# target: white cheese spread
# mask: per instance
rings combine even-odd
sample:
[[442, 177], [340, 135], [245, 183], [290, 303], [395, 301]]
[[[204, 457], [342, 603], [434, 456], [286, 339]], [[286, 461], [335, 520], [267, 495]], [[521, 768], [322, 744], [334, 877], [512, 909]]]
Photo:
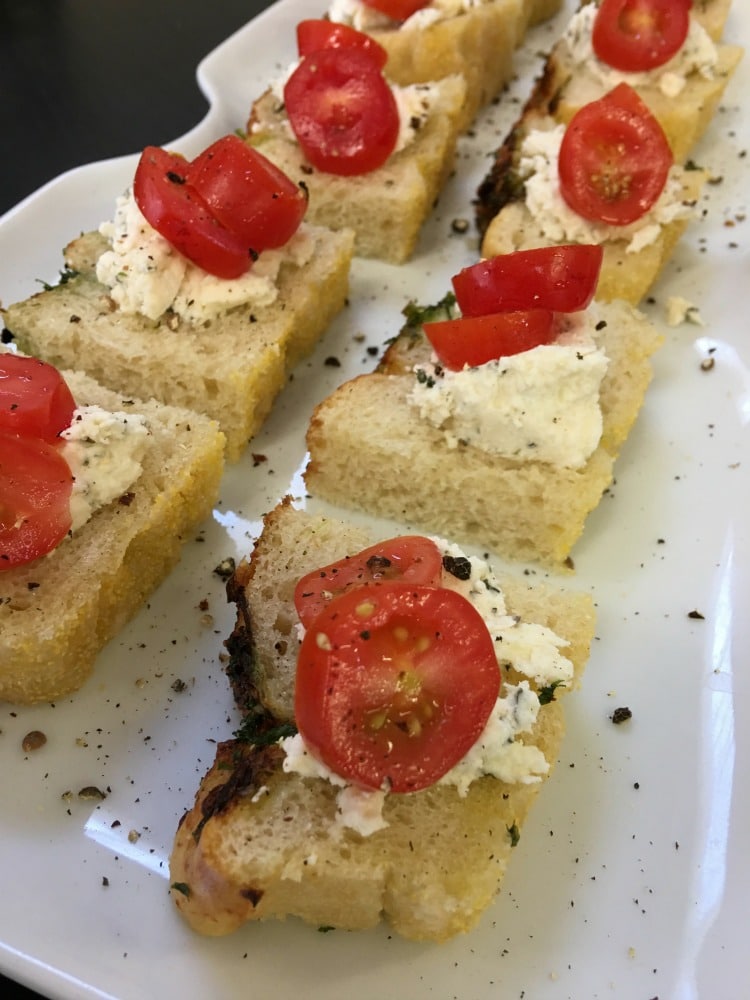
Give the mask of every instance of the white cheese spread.
[[350, 25], [361, 31], [368, 31], [392, 29], [401, 27], [422, 29], [433, 23], [457, 16], [474, 7], [480, 6], [490, 0], [433, 0], [417, 11], [403, 22], [398, 21], [358, 0], [334, 0], [328, 11], [328, 16], [331, 21]]
[[[504, 683], [486, 726], [470, 752], [439, 780], [439, 784], [453, 785], [461, 797], [466, 795], [472, 782], [485, 774], [510, 783], [531, 783], [539, 781], [549, 771], [549, 765], [538, 747], [525, 745], [519, 737], [534, 727], [540, 707], [539, 697], [529, 684], [530, 679], [541, 687], [569, 683], [573, 676], [573, 664], [560, 652], [567, 642], [546, 627], [521, 621], [517, 616], [508, 614], [500, 585], [487, 562], [472, 555], [468, 560], [471, 570], [469, 578], [463, 581], [444, 570], [442, 584], [463, 594], [477, 609], [488, 627], [497, 655], [499, 668], [510, 663], [517, 672], [529, 679], [515, 684]], [[388, 825], [381, 812], [387, 792], [382, 790], [370, 791], [351, 785], [315, 757], [307, 748], [300, 734], [280, 741], [286, 755], [282, 769], [307, 777], [327, 780], [338, 788], [336, 824], [367, 836]], [[466, 558], [461, 549], [442, 540], [435, 539], [443, 554], [458, 559]]]
[[602, 431], [600, 388], [608, 363], [606, 356], [593, 339], [593, 328], [598, 318], [595, 306], [585, 312], [556, 317], [562, 327], [555, 342], [478, 366], [450, 372], [436, 363], [417, 368], [417, 379], [408, 399], [422, 418], [442, 431], [449, 448], [465, 443], [511, 459], [540, 461], [563, 467], [577, 468], [583, 465], [598, 445]]
[[76, 408], [70, 427], [61, 433], [62, 444], [61, 453], [71, 469], [74, 480], [71, 498], [72, 531], [77, 531], [90, 519], [95, 512], [125, 493], [139, 477], [150, 431], [144, 417], [136, 413], [111, 412], [94, 405]]
[[683, 90], [690, 75], [695, 73], [706, 79], [713, 79], [718, 61], [716, 45], [701, 24], [691, 17], [687, 38], [677, 53], [661, 66], [647, 72], [623, 72], [614, 69], [597, 58], [592, 48], [592, 29], [597, 10], [596, 4], [585, 4], [571, 19], [561, 39], [561, 46], [565, 53], [566, 60], [575, 72], [585, 71], [594, 76], [607, 92], [623, 81], [634, 87], [656, 85], [666, 97], [677, 97]]
[[683, 201], [679, 166], [672, 165], [665, 186], [654, 205], [639, 219], [629, 225], [615, 226], [589, 221], [570, 208], [561, 194], [558, 175], [558, 159], [565, 126], [560, 124], [547, 130], [532, 129], [524, 138], [520, 149], [519, 174], [525, 184], [525, 204], [541, 233], [551, 242], [602, 243], [615, 240], [627, 240], [627, 253], [634, 253], [651, 244], [658, 238], [662, 227], [676, 220], [692, 217], [695, 213], [695, 206]]
[[97, 280], [110, 289], [111, 297], [123, 312], [140, 314], [155, 322], [169, 310], [195, 326], [208, 322], [240, 304], [250, 304], [256, 308], [272, 305], [278, 295], [277, 279], [281, 265], [285, 260], [302, 267], [313, 256], [314, 244], [308, 228], [303, 224], [283, 249], [263, 251], [246, 274], [236, 279], [221, 279], [209, 274], [186, 259], [150, 225], [141, 213], [130, 189], [117, 200], [114, 220], [100, 225], [100, 231], [110, 243], [111, 249], [103, 253], [97, 263]]

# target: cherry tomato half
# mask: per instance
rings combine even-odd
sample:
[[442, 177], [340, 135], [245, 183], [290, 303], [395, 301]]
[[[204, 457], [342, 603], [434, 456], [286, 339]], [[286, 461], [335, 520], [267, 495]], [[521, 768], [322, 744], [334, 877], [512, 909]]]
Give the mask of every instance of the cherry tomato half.
[[194, 188], [207, 206], [214, 219], [248, 247], [259, 253], [266, 249], [283, 246], [298, 229], [307, 208], [307, 198], [304, 191], [263, 155], [249, 146], [236, 135], [226, 135], [215, 142], [186, 166], [186, 182]]
[[367, 54], [354, 48], [329, 48], [313, 53], [303, 59], [287, 81], [284, 90], [284, 101], [290, 124], [303, 151], [312, 166], [328, 173], [345, 176], [359, 175], [377, 169], [388, 159], [396, 145], [399, 129], [398, 109], [391, 88]]
[[51, 444], [39, 438], [18, 436], [0, 432], [0, 571], [8, 570], [36, 559], [52, 551], [71, 528], [70, 500], [73, 478], [70, 469], [58, 450]]
[[492, 640], [481, 616], [467, 599], [451, 589], [384, 583], [377, 586], [352, 589], [332, 600], [305, 635], [298, 660], [295, 697], [295, 718], [301, 734], [313, 753], [335, 772], [347, 780], [370, 789], [388, 788], [397, 793], [417, 791], [436, 782], [468, 752], [483, 730], [499, 693], [500, 675]]
[[404, 21], [414, 13], [427, 5], [431, 0], [363, 0], [365, 5], [377, 10], [394, 20]]
[[151, 145], [143, 151], [134, 177], [134, 197], [145, 219], [184, 256], [207, 272], [221, 278], [230, 279], [239, 277], [249, 269], [252, 260], [249, 246], [217, 221], [208, 206], [195, 189], [186, 179], [188, 163], [184, 158]]
[[626, 225], [639, 219], [651, 208], [663, 190], [673, 159], [671, 149], [661, 126], [645, 104], [628, 84], [621, 83], [602, 98], [580, 108], [566, 128], [559, 154], [559, 178], [561, 194], [570, 207], [586, 219], [614, 225]]
[[449, 370], [459, 371], [466, 366], [475, 367], [499, 358], [514, 355], [551, 342], [555, 338], [554, 317], [552, 310], [537, 309], [523, 311], [499, 313], [470, 317], [464, 317], [424, 324], [424, 331], [441, 363]]
[[574, 244], [519, 251], [480, 261], [461, 270], [452, 280], [457, 302], [464, 317], [502, 312], [542, 308], [560, 312], [572, 312], [586, 309], [594, 296], [603, 257], [603, 248], [599, 245], [583, 245]]
[[0, 430], [23, 436], [38, 437], [50, 442], [54, 441], [62, 430], [70, 426], [76, 405], [71, 391], [58, 370], [53, 366], [38, 359], [3, 352], [0, 356]]
[[300, 58], [325, 48], [353, 48], [361, 50], [370, 56], [378, 69], [382, 70], [386, 65], [388, 54], [385, 48], [371, 36], [348, 25], [323, 18], [319, 19], [307, 19], [299, 22], [296, 29], [298, 51]]
[[379, 542], [352, 556], [348, 556], [305, 575], [297, 584], [294, 595], [295, 606], [302, 623], [307, 629], [333, 598], [355, 587], [388, 581], [437, 587], [440, 583], [442, 570], [442, 556], [436, 544], [430, 539], [423, 536], [401, 536]]
[[626, 72], [648, 71], [664, 64], [681, 48], [688, 36], [690, 0], [602, 0], [593, 24], [592, 43], [596, 56], [611, 67]]

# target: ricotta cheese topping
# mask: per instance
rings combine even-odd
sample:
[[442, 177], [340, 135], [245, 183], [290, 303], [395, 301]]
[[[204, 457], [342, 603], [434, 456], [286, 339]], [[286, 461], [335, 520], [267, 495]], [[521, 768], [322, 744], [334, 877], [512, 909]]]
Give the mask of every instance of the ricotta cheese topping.
[[169, 311], [196, 326], [206, 323], [239, 305], [249, 304], [257, 308], [271, 305], [278, 296], [277, 280], [282, 263], [288, 261], [300, 267], [311, 259], [315, 244], [304, 222], [284, 248], [262, 252], [248, 272], [237, 279], [221, 279], [209, 274], [186, 259], [146, 221], [130, 189], [117, 199], [114, 220], [101, 225], [100, 230], [112, 247], [98, 259], [96, 271], [98, 281], [109, 288], [112, 298], [123, 312], [140, 314], [155, 322]]
[[541, 232], [550, 242], [603, 243], [614, 240], [627, 240], [627, 253], [635, 253], [654, 242], [658, 237], [662, 227], [676, 220], [692, 217], [695, 213], [695, 206], [683, 201], [679, 167], [675, 165], [671, 167], [664, 189], [651, 209], [633, 223], [623, 226], [612, 226], [587, 220], [567, 205], [560, 191], [558, 176], [558, 159], [565, 126], [561, 123], [547, 130], [533, 129], [525, 136], [520, 149], [519, 173], [525, 184], [525, 204]]
[[91, 404], [76, 409], [70, 426], [60, 434], [63, 441], [61, 453], [71, 469], [74, 480], [71, 498], [72, 532], [78, 531], [95, 512], [125, 493], [139, 477], [142, 471], [142, 462], [150, 432], [145, 418], [139, 414], [109, 411]]
[[667, 97], [677, 97], [683, 90], [690, 75], [695, 73], [706, 79], [713, 79], [718, 61], [717, 47], [701, 24], [691, 17], [687, 38], [678, 52], [660, 67], [648, 72], [624, 72], [614, 69], [596, 57], [592, 44], [592, 31], [597, 9], [595, 4], [587, 4], [574, 14], [561, 39], [561, 45], [574, 72], [584, 70], [594, 76], [606, 91], [610, 90], [623, 81], [635, 87], [655, 84]]
[[[523, 677], [518, 684], [504, 683], [486, 726], [470, 752], [439, 780], [438, 784], [453, 785], [461, 797], [466, 795], [472, 782], [485, 774], [509, 783], [531, 783], [539, 781], [549, 770], [549, 764], [536, 746], [524, 744], [520, 737], [534, 726], [541, 706], [538, 695], [529, 682], [542, 687], [569, 683], [573, 676], [573, 664], [560, 651], [568, 644], [547, 627], [525, 622], [507, 612], [505, 600], [497, 578], [485, 560], [472, 556], [468, 558], [471, 574], [464, 581], [444, 570], [442, 584], [463, 594], [481, 614], [492, 637], [500, 668], [511, 664]], [[281, 740], [285, 755], [283, 766], [285, 771], [328, 781], [338, 788], [336, 824], [367, 836], [388, 825], [381, 811], [387, 794], [382, 790], [371, 791], [353, 786], [332, 771], [308, 750], [300, 734]], [[454, 559], [468, 559], [459, 546], [435, 539], [443, 554]]]
[[359, 0], [333, 0], [328, 12], [331, 21], [347, 24], [365, 32], [381, 29], [396, 29], [402, 26], [409, 28], [423, 28], [435, 22], [457, 16], [474, 7], [480, 6], [490, 0], [433, 0], [402, 22], [390, 18], [385, 14], [371, 7]]
[[546, 462], [561, 467], [577, 468], [583, 465], [598, 445], [602, 432], [600, 389], [608, 364], [606, 356], [594, 341], [593, 331], [598, 318], [598, 308], [594, 304], [586, 312], [556, 317], [561, 327], [555, 342], [478, 366], [452, 372], [435, 363], [416, 369], [417, 379], [408, 399], [422, 418], [442, 431], [449, 447], [454, 448], [461, 442], [507, 458]]

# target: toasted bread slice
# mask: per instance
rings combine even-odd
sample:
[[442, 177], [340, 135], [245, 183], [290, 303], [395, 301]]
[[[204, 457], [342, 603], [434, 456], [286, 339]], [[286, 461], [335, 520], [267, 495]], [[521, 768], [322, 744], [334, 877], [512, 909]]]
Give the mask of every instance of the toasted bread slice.
[[[202, 781], [194, 806], [184, 815], [176, 835], [170, 863], [171, 893], [179, 911], [193, 929], [207, 935], [229, 934], [248, 921], [296, 916], [315, 926], [356, 930], [372, 927], [384, 918], [403, 936], [417, 940], [443, 941], [474, 926], [497, 892], [527, 814], [542, 784], [505, 783], [487, 775], [473, 782], [463, 798], [452, 786], [438, 785], [408, 795], [386, 795], [383, 816], [388, 825], [366, 836], [336, 823], [336, 789], [324, 779], [300, 777], [283, 769], [284, 752], [267, 731], [265, 746], [258, 732], [291, 715], [298, 642], [292, 594], [296, 580], [304, 573], [372, 541], [359, 529], [324, 517], [302, 514], [285, 502], [266, 518], [263, 533], [249, 562], [240, 565], [230, 590], [238, 604], [237, 625], [229, 643], [236, 691], [249, 715], [255, 712], [256, 745], [239, 738], [220, 744], [214, 765]], [[578, 683], [591, 641], [594, 617], [590, 597], [510, 580], [504, 583], [508, 609], [527, 620], [546, 624], [571, 644], [564, 651], [576, 669], [571, 689]], [[557, 759], [564, 731], [563, 707], [558, 696], [541, 707], [536, 725], [523, 741], [539, 748], [552, 766]], [[270, 671], [276, 675], [271, 684], [272, 713], [266, 707]]]
[[63, 372], [78, 405], [96, 404], [112, 411], [124, 411], [145, 415], [150, 432], [142, 472], [123, 500], [110, 503], [46, 557], [0, 573], [0, 700], [26, 704], [54, 700], [77, 690], [91, 674], [98, 652], [126, 623], [179, 560], [182, 545], [210, 511], [217, 498], [223, 466], [224, 439], [215, 422], [194, 413], [150, 401], [144, 402], [106, 390], [81, 373]]
[[[524, 137], [533, 131], [548, 131], [559, 126], [555, 118], [528, 107], [508, 135], [491, 169], [480, 185], [475, 202], [476, 220], [481, 236], [481, 256], [487, 258], [517, 250], [584, 240], [545, 231], [527, 207], [525, 186], [528, 178], [519, 170]], [[709, 174], [705, 170], [674, 165], [670, 171], [679, 192], [677, 199], [686, 209], [686, 213], [660, 225], [655, 238], [635, 251], [629, 249], [631, 237], [619, 238], [614, 230], [603, 239], [604, 257], [596, 293], [597, 299], [607, 302], [619, 299], [638, 305], [658, 278], [690, 221], [690, 209], [696, 205]], [[585, 242], [597, 242], [597, 233], [582, 221], [578, 231], [585, 234]]]
[[355, 252], [358, 256], [375, 258], [398, 264], [407, 261], [414, 251], [422, 225], [432, 209], [453, 166], [458, 131], [466, 96], [464, 77], [453, 75], [423, 86], [431, 92], [429, 116], [410, 144], [392, 155], [382, 167], [363, 175], [339, 176], [317, 170], [309, 164], [292, 134], [283, 107], [269, 89], [253, 106], [248, 126], [248, 140], [288, 176], [305, 187], [309, 193], [307, 220], [333, 230], [352, 229], [356, 233]]
[[205, 414], [218, 422], [227, 439], [227, 460], [237, 461], [250, 438], [258, 431], [291, 370], [313, 347], [346, 301], [354, 234], [311, 227], [316, 249], [309, 264], [302, 268], [283, 265], [279, 278], [279, 297], [266, 307], [237, 306], [221, 318], [200, 326], [178, 322], [168, 313], [155, 323], [135, 313], [124, 313], [115, 306], [106, 287], [96, 281], [95, 262], [108, 245], [99, 233], [88, 233], [70, 243], [65, 252], [66, 266], [72, 271], [63, 282], [4, 309], [4, 321], [22, 350], [62, 368], [84, 370], [103, 385], [123, 394], [152, 399]]
[[374, 373], [362, 375], [341, 385], [315, 408], [306, 437], [311, 458], [304, 476], [309, 493], [345, 508], [353, 508], [404, 521], [457, 540], [484, 546], [509, 559], [538, 562], [563, 569], [589, 515], [612, 480], [614, 461], [640, 410], [651, 375], [650, 357], [662, 341], [659, 332], [642, 316], [622, 301], [599, 305], [604, 322], [595, 335], [610, 361], [599, 395], [604, 428], [599, 446], [581, 468], [569, 468], [538, 461], [505, 458], [468, 443], [449, 448], [443, 432], [420, 418], [409, 398], [414, 382], [413, 364], [427, 360], [430, 350], [421, 328], [405, 327]]

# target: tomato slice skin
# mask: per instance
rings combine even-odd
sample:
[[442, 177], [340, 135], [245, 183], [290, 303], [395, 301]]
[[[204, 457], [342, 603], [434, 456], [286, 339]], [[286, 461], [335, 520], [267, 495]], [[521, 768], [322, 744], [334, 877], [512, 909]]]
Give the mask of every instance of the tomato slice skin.
[[432, 785], [466, 755], [483, 730], [499, 693], [500, 674], [492, 639], [479, 613], [467, 599], [451, 589], [385, 583], [372, 587], [354, 588], [333, 599], [306, 633], [299, 654], [295, 696], [295, 718], [302, 737], [315, 756], [344, 779], [369, 789], [386, 788], [395, 793], [414, 792]]
[[325, 18], [318, 19], [305, 19], [297, 24], [296, 33], [299, 56], [303, 57], [326, 48], [353, 48], [358, 49], [369, 55], [378, 69], [382, 70], [386, 65], [388, 54], [385, 48], [371, 36], [349, 25], [331, 21]]
[[559, 153], [559, 179], [561, 195], [571, 208], [586, 219], [616, 226], [627, 225], [640, 219], [654, 204], [665, 186], [673, 156], [662, 127], [645, 104], [628, 84], [621, 83], [602, 98], [583, 107], [574, 115], [564, 134]]
[[284, 89], [284, 100], [289, 121], [302, 150], [312, 166], [322, 171], [341, 176], [361, 175], [382, 166], [394, 150], [399, 132], [399, 117], [396, 102], [390, 87], [367, 54], [355, 48], [327, 48], [306, 56], [288, 79]]
[[425, 323], [423, 329], [442, 365], [450, 371], [461, 371], [465, 366], [476, 367], [499, 358], [518, 354], [554, 340], [555, 336], [554, 315], [551, 310], [537, 309], [531, 310], [498, 313]]
[[0, 357], [0, 430], [18, 435], [36, 437], [51, 442], [55, 441], [62, 430], [70, 426], [76, 406], [73, 396], [65, 380], [55, 367], [38, 359], [4, 352]]
[[603, 62], [615, 69], [626, 72], [647, 72], [664, 64], [678, 52], [688, 36], [691, 0], [602, 0], [593, 23], [592, 43], [595, 54]]
[[303, 190], [263, 155], [245, 143], [236, 135], [226, 135], [215, 142], [186, 166], [185, 179], [203, 200], [214, 219], [237, 237], [246, 246], [258, 253], [285, 245], [298, 229], [307, 209], [307, 198]]
[[414, 13], [427, 5], [430, 0], [362, 0], [366, 5], [383, 13], [394, 20], [404, 21]]
[[251, 265], [252, 255], [249, 247], [216, 220], [208, 206], [192, 185], [187, 182], [188, 161], [183, 157], [150, 145], [142, 153], [134, 178], [134, 197], [145, 219], [186, 258], [209, 273], [221, 278], [233, 279], [245, 274]]
[[0, 431], [0, 572], [28, 563], [52, 551], [66, 535], [71, 526], [70, 501], [73, 479], [70, 469], [57, 448], [40, 438], [17, 436]]
[[411, 535], [392, 538], [377, 543], [353, 555], [348, 556], [308, 573], [297, 582], [294, 595], [295, 606], [303, 626], [307, 629], [335, 597], [355, 587], [391, 581], [424, 586], [439, 586], [442, 573], [442, 555], [435, 542], [424, 536]]
[[594, 296], [603, 257], [603, 248], [599, 245], [571, 244], [518, 251], [480, 261], [461, 270], [452, 280], [457, 302], [464, 317], [508, 311], [516, 311], [542, 308], [560, 312], [571, 312], [583, 310], [589, 305]]

